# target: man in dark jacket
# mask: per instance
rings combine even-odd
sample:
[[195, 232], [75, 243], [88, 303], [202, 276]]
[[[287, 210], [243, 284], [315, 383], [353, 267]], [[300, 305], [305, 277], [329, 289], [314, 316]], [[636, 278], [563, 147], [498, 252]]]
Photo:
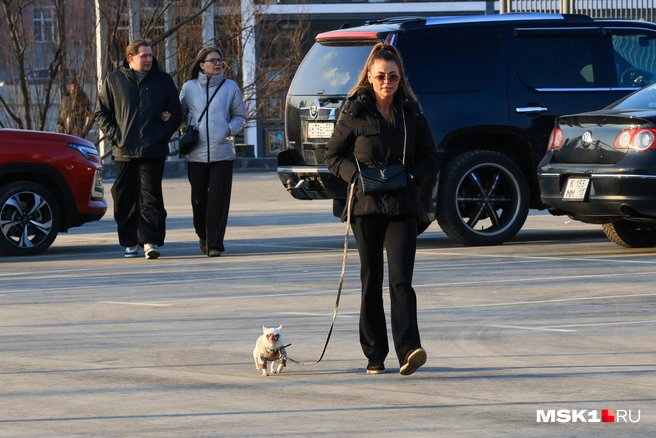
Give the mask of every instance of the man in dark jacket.
[[99, 93], [95, 111], [95, 118], [106, 139], [112, 144], [112, 154], [115, 161], [116, 178], [112, 188], [114, 212], [120, 244], [126, 248], [124, 257], [137, 257], [139, 252], [139, 246], [143, 246], [147, 260], [159, 258], [159, 247], [164, 244], [166, 211], [163, 204], [162, 181], [169, 140], [181, 123], [181, 108], [176, 87], [170, 75], [160, 70], [154, 57], [150, 40], [135, 40], [128, 45], [123, 66], [118, 70], [108, 75]]

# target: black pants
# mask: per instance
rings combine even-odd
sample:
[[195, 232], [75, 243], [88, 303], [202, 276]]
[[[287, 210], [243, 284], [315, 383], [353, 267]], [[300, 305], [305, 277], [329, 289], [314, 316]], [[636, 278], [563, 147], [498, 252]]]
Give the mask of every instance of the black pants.
[[167, 213], [164, 207], [162, 188], [165, 158], [156, 158], [154, 159], [133, 159], [129, 161], [115, 161], [116, 178], [111, 190], [114, 203], [114, 217], [117, 224], [117, 228], [120, 245], [126, 247], [148, 243], [160, 246], [164, 244], [166, 230], [165, 223]]
[[396, 353], [400, 364], [408, 351], [421, 346], [417, 320], [417, 304], [415, 291], [411, 286], [415, 260], [417, 236], [417, 221], [415, 217], [403, 216], [372, 215], [357, 217], [352, 228], [357, 245], [361, 262], [361, 273], [362, 291], [359, 330], [361, 347], [368, 360], [384, 360], [389, 352], [389, 348], [383, 302], [384, 247], [387, 251], [392, 334]]
[[191, 194], [193, 217], [193, 223], [196, 233], [200, 239], [206, 240], [208, 249], [214, 249], [225, 252], [224, 239], [227, 224], [230, 204], [233, 175], [233, 161], [217, 161], [219, 162], [206, 163], [188, 162], [188, 176], [191, 186]]

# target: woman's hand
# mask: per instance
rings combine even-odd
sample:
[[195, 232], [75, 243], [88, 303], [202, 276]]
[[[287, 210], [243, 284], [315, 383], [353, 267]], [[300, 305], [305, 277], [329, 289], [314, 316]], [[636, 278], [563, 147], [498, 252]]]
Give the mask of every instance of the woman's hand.
[[161, 113], [161, 118], [164, 122], [168, 121], [171, 115], [171, 113], [167, 111], [165, 111]]

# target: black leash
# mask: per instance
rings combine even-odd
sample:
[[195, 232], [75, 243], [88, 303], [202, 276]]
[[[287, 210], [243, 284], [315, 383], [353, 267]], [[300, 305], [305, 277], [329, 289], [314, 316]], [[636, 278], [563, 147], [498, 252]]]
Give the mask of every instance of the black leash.
[[355, 187], [355, 183], [351, 183], [347, 200], [347, 213], [346, 228], [344, 242], [344, 247], [342, 267], [337, 293], [336, 302], [334, 308], [332, 321], [319, 359], [314, 362], [300, 362], [288, 357], [287, 358], [289, 361], [306, 366], [317, 364], [322, 360], [326, 351], [334, 326], [338, 310], [345, 274], [347, 258], [348, 242], [350, 228], [351, 210]]

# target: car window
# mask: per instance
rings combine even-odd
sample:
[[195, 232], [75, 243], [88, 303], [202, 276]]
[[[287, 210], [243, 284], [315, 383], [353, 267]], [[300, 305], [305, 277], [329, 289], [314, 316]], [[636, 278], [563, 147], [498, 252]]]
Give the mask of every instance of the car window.
[[450, 30], [436, 30], [431, 32], [421, 31], [409, 31], [400, 38], [399, 49], [404, 61], [408, 81], [415, 92], [421, 94], [447, 92], [468, 92], [484, 90], [490, 80], [499, 50], [499, 34], [490, 28], [467, 33]]
[[518, 72], [520, 79], [528, 88], [584, 88], [597, 86], [598, 80], [594, 55], [594, 41], [592, 36], [570, 36], [524, 37], [519, 40], [519, 57]]
[[346, 95], [354, 85], [364, 65], [373, 46], [377, 41], [372, 40], [371, 44], [345, 45], [327, 45], [315, 43], [304, 59], [296, 73], [290, 91], [292, 95]]
[[642, 87], [652, 83], [656, 82], [656, 38], [645, 34], [615, 34], [611, 36], [615, 64], [615, 68], [617, 75], [616, 84], [620, 86], [637, 87]]
[[656, 85], [652, 85], [633, 93], [608, 107], [610, 109], [652, 109], [656, 108]]

